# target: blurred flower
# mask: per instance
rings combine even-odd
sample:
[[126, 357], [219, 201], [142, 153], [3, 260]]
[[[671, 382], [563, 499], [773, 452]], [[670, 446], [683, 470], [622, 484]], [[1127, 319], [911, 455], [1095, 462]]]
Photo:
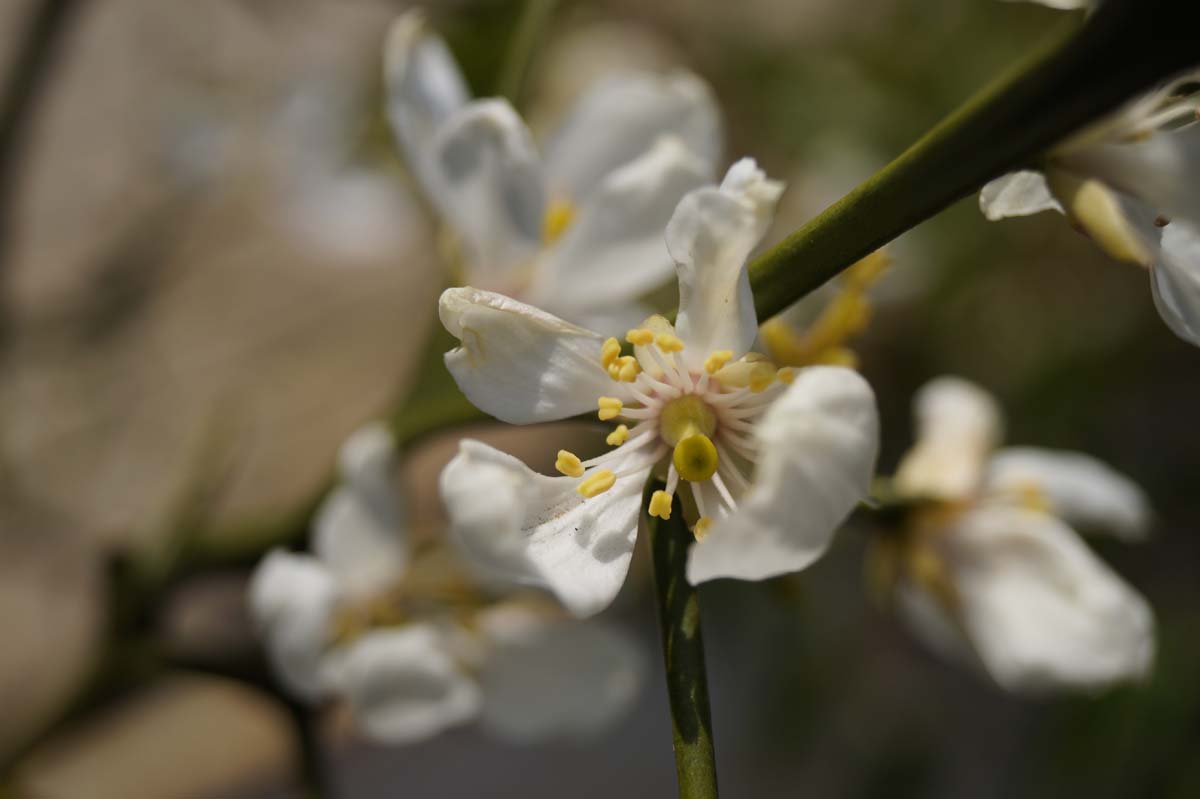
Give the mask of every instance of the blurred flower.
[[721, 149], [720, 122], [709, 89], [690, 74], [624, 73], [599, 80], [577, 103], [539, 156], [528, 128], [507, 101], [499, 99], [470, 100], [466, 84], [443, 41], [428, 31], [420, 12], [409, 12], [395, 21], [389, 34], [385, 61], [389, 119], [406, 157], [429, 198], [456, 236], [462, 267], [461, 282], [523, 299], [580, 322], [616, 330], [644, 317], [629, 302], [662, 283], [670, 274], [671, 262], [660, 235], [676, 204], [686, 192], [710, 180]]
[[1098, 0], [1007, 0], [1011, 2], [1032, 2], [1056, 9], [1064, 10], [1085, 9], [1091, 9], [1097, 4]]
[[869, 564], [876, 588], [891, 596], [915, 632], [940, 654], [978, 665], [1006, 690], [1031, 693], [1068, 689], [1097, 690], [1119, 681], [1142, 678], [1152, 665], [1154, 645], [1153, 619], [1146, 601], [1089, 550], [1072, 526], [1108, 533], [1129, 542], [1142, 539], [1151, 516], [1145, 495], [1135, 484], [1096, 459], [1081, 454], [1022, 447], [994, 450], [1001, 437], [1001, 414], [994, 400], [979, 388], [961, 379], [944, 377], [927, 384], [916, 396], [917, 443], [901, 462], [893, 486], [898, 498], [911, 504], [901, 530], [882, 534], [874, 543]]
[[877, 449], [877, 419], [872, 390], [854, 371], [839, 368], [779, 369], [760, 354], [748, 352], [758, 330], [745, 262], [766, 229], [783, 186], [766, 178], [751, 159], [743, 159], [730, 169], [722, 184], [691, 191], [679, 205], [666, 230], [667, 246], [678, 267], [680, 303], [676, 325], [657, 315], [626, 334], [635, 354], [622, 356], [620, 343], [498, 294], [467, 288], [446, 290], [441, 301], [441, 320], [462, 343], [445, 360], [463, 392], [481, 409], [508, 423], [522, 424], [566, 418], [598, 407], [601, 421], [624, 420], [606, 439], [615, 450], [585, 462], [566, 450], [558, 452], [558, 478], [537, 474], [509, 455], [468, 439], [442, 474], [441, 491], [460, 542], [481, 567], [500, 576], [550, 589], [579, 616], [596, 612], [612, 601], [624, 579], [635, 540], [643, 486], [653, 470], [665, 467], [666, 490], [653, 493], [649, 513], [667, 519], [681, 478], [690, 488], [683, 494], [697, 540], [689, 555], [688, 578], [696, 582], [724, 576], [757, 579], [803, 568], [823, 553], [835, 528], [866, 493]]
[[[499, 734], [516, 740], [593, 732], [623, 715], [636, 695], [644, 671], [640, 654], [622, 633], [599, 623], [574, 623], [544, 601], [518, 597], [501, 599], [483, 593], [435, 552], [416, 550], [406, 542], [400, 505], [390, 480], [394, 455], [391, 437], [382, 426], [370, 426], [350, 437], [341, 451], [342, 484], [325, 500], [314, 521], [313, 555], [274, 551], [265, 557], [252, 580], [249, 595], [252, 613], [263, 633], [270, 660], [287, 688], [311, 703], [338, 698], [346, 702], [359, 726], [373, 739], [400, 744], [423, 739], [478, 718]], [[572, 666], [565, 674], [556, 670], [565, 664]]]
[[1193, 91], [1200, 73], [1192, 73], [1134, 101], [1117, 113], [1068, 139], [1047, 154], [1042, 171], [1023, 171], [1006, 175], [986, 185], [979, 194], [982, 211], [991, 221], [1053, 209], [1063, 213], [1112, 257], [1149, 268], [1153, 295], [1161, 316], [1178, 336], [1200, 346], [1200, 122], [1196, 121], [1200, 95]]

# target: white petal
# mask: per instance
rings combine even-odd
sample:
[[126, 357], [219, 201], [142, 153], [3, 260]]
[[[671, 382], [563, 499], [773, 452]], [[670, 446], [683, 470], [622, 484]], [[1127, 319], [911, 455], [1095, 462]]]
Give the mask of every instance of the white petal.
[[941, 377], [927, 383], [913, 399], [917, 442], [901, 461], [895, 477], [895, 489], [910, 497], [927, 497], [946, 500], [961, 499], [974, 493], [981, 481], [986, 459], [1002, 436], [1002, 413], [994, 399], [978, 386], [957, 377]]
[[1063, 523], [1046, 514], [1000, 506], [969, 512], [945, 539], [960, 604], [961, 622], [986, 669], [1004, 689], [1034, 693], [1066, 688], [1099, 689], [1115, 682], [1143, 677], [1151, 667], [1154, 645], [1153, 618], [1146, 601], [1088, 549], [1076, 533]]
[[687, 576], [693, 583], [720, 577], [760, 579], [805, 568], [825, 552], [837, 527], [868, 493], [879, 443], [879, 423], [873, 392], [864, 379], [852, 370], [834, 367], [814, 367], [802, 370], [789, 388], [771, 405], [755, 432], [760, 454], [753, 483], [733, 514], [714, 523], [707, 536], [691, 548]]
[[481, 706], [481, 695], [478, 685], [460, 669], [445, 649], [437, 631], [427, 625], [372, 631], [353, 642], [346, 651], [342, 666], [345, 683], [343, 689], [355, 719], [372, 739], [394, 744], [405, 744], [429, 738], [449, 728], [474, 719]]
[[613, 381], [602, 368], [600, 357], [604, 337], [502, 295], [466, 287], [445, 290], [440, 299], [440, 318], [447, 330], [462, 342], [459, 347], [446, 354], [445, 363], [462, 391], [478, 408], [502, 421], [517, 424], [557, 420], [596, 409], [599, 396], [624, 397], [623, 384]]
[[416, 9], [400, 15], [392, 24], [386, 38], [384, 57], [384, 77], [387, 93], [387, 112], [389, 121], [410, 165], [419, 178], [426, 183], [431, 170], [433, 157], [431, 147], [435, 133], [446, 120], [470, 100], [468, 89], [458, 67], [442, 39], [429, 31], [423, 14]]
[[316, 701], [329, 692], [323, 670], [323, 660], [329, 637], [332, 616], [340, 595], [333, 576], [317, 558], [276, 549], [268, 553], [258, 564], [247, 590], [249, 608], [252, 619], [265, 638], [267, 653], [273, 667], [290, 690], [307, 701]]
[[1151, 281], [1155, 303], [1163, 319], [1175, 333], [1189, 343], [1200, 346], [1200, 227], [1194, 227], [1180, 221], [1173, 221], [1163, 229], [1159, 257], [1152, 269]]
[[680, 297], [676, 331], [687, 347], [683, 356], [697, 370], [713, 350], [732, 350], [737, 358], [749, 349], [757, 334], [757, 322], [746, 266], [748, 257], [764, 233], [783, 185], [767, 179], [751, 160], [744, 159], [732, 166], [720, 188], [702, 188], [691, 192], [683, 198], [667, 226], [666, 243], [677, 269]]
[[530, 135], [522, 120], [507, 102], [500, 100], [474, 101], [452, 116], [439, 132], [432, 147], [435, 161], [432, 193], [439, 210], [460, 238], [470, 283], [506, 290], [516, 278], [512, 271], [527, 262], [540, 247], [545, 199], [541, 166]]
[[[1051, 8], [1062, 10], [1090, 9], [1096, 4], [1097, 0], [1028, 0]], [[1023, 0], [1007, 0], [1011, 2]]]
[[986, 218], [993, 221], [1011, 217], [1026, 216], [1049, 210], [1062, 211], [1062, 207], [1050, 192], [1043, 174], [1039, 172], [1026, 170], [1007, 174], [988, 183], [981, 189], [979, 197], [980, 207]]
[[549, 477], [535, 473], [515, 458], [475, 440], [462, 440], [459, 453], [443, 470], [439, 486], [457, 543], [478, 568], [491, 576], [551, 590], [574, 615], [585, 616], [599, 612], [613, 600], [624, 581], [635, 542], [642, 487], [650, 464], [643, 471], [620, 478], [611, 490], [587, 500], [577, 493], [578, 479], [566, 477]]
[[989, 496], [1021, 500], [1031, 488], [1035, 492], [1034, 499], [1047, 501], [1049, 512], [1084, 531], [1104, 531], [1126, 540], [1145, 539], [1151, 518], [1151, 510], [1144, 492], [1131, 480], [1095, 458], [1079, 453], [1019, 447], [1002, 449], [994, 455], [986, 467], [985, 490]]
[[668, 280], [674, 265], [662, 236], [675, 208], [684, 194], [712, 179], [707, 166], [685, 147], [680, 139], [669, 137], [660, 139], [650, 151], [604, 178], [580, 211], [577, 219], [539, 266], [539, 275], [530, 291], [536, 302], [572, 319], [583, 309], [626, 304]]
[[711, 170], [715, 168], [722, 149], [719, 115], [711, 92], [700, 79], [685, 73], [663, 76], [646, 73], [630, 73], [601, 79], [583, 95], [546, 147], [546, 163], [552, 192], [557, 198], [576, 203], [583, 203], [610, 173], [641, 156], [663, 135], [674, 135]]
[[642, 688], [648, 667], [642, 651], [624, 630], [600, 621], [551, 620], [522, 608], [510, 606], [490, 611], [479, 621], [482, 630], [492, 641], [492, 650], [479, 677], [485, 695], [481, 723], [498, 736], [515, 742], [528, 742], [556, 737], [586, 737], [598, 734], [628, 713]]

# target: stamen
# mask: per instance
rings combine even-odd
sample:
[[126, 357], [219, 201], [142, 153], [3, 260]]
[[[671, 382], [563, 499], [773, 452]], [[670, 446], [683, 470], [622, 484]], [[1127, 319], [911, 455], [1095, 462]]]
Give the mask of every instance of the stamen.
[[770, 386], [775, 378], [776, 370], [768, 363], [756, 363], [751, 368], [749, 378], [749, 387], [752, 393], [760, 393]]
[[641, 370], [636, 358], [632, 356], [620, 356], [607, 366], [607, 371], [611, 379], [621, 382], [633, 382], [637, 377]]
[[627, 333], [625, 338], [628, 343], [638, 346], [645, 346], [653, 343], [655, 339], [655, 335], [653, 331], [645, 328], [640, 328], [636, 329], [630, 329]]
[[731, 511], [737, 509], [737, 504], [728, 488], [719, 474], [712, 474], [712, 483], [717, 490], [723, 500]]
[[658, 490], [653, 493], [649, 504], [648, 511], [650, 515], [665, 520], [669, 520], [671, 515], [673, 495], [662, 490]]
[[616, 361], [620, 354], [621, 348], [620, 344], [616, 338], [610, 337], [604, 343], [602, 347], [601, 358], [602, 366], [607, 369], [610, 365]]
[[672, 333], [659, 333], [654, 337], [659, 349], [665, 353], [681, 352], [684, 348], [683, 341]]
[[613, 472], [607, 469], [601, 469], [583, 480], [577, 488], [577, 492], [586, 498], [592, 498], [607, 491], [615, 484], [616, 478]]
[[555, 464], [555, 469], [561, 473], [569, 477], [581, 477], [585, 470], [579, 457], [572, 453], [566, 450], [559, 450]]
[[694, 536], [697, 541], [702, 541], [707, 535], [713, 521], [710, 517], [702, 516], [697, 521], [692, 530]]
[[792, 384], [795, 378], [795, 370], [791, 367], [782, 367], [776, 373], [776, 378], [781, 382], [786, 385]]
[[621, 400], [616, 398], [602, 396], [598, 398], [598, 416], [601, 421], [607, 421], [617, 417], [621, 414], [623, 408], [623, 404]]
[[561, 200], [552, 200], [546, 207], [543, 218], [542, 229], [542, 238], [544, 243], [550, 244], [556, 241], [566, 230], [573, 220], [575, 213], [574, 208], [571, 203]]
[[733, 352], [730, 350], [719, 350], [711, 353], [704, 363], [704, 369], [707, 374], [711, 375], [718, 371], [728, 362], [733, 358]]
[[606, 443], [610, 446], [619, 446], [623, 444], [628, 440], [629, 434], [629, 430], [626, 425], [621, 424], [606, 437]]

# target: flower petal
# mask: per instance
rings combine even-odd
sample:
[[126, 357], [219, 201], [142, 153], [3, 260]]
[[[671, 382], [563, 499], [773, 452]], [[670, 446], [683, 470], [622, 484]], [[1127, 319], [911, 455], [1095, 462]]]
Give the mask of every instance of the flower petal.
[[993, 506], [968, 513], [944, 539], [958, 597], [960, 621], [988, 673], [1007, 690], [1035, 693], [1067, 688], [1100, 689], [1115, 682], [1143, 677], [1152, 664], [1154, 644], [1153, 617], [1144, 599], [1092, 553], [1072, 529], [1048, 514], [1002, 506]]
[[852, 370], [834, 367], [812, 367], [800, 371], [792, 385], [770, 407], [754, 432], [760, 454], [753, 483], [733, 514], [715, 522], [704, 539], [693, 546], [689, 556], [688, 579], [694, 583], [720, 577], [760, 579], [805, 568], [823, 554], [838, 526], [868, 493], [879, 444], [879, 424], [873, 391], [863, 378]]
[[579, 212], [579, 216], [542, 263], [530, 293], [535, 302], [570, 318], [577, 318], [582, 309], [625, 304], [667, 281], [674, 266], [663, 240], [663, 232], [683, 194], [712, 179], [707, 167], [675, 137], [664, 137], [640, 157], [606, 176]]
[[666, 229], [667, 247], [676, 264], [680, 300], [675, 330], [687, 347], [684, 355], [691, 367], [698, 369], [713, 350], [732, 350], [737, 358], [749, 349], [757, 334], [757, 322], [746, 266], [747, 259], [764, 234], [783, 186], [767, 179], [751, 159], [743, 159], [731, 167], [719, 188], [702, 188], [687, 194], [679, 204]]
[[982, 477], [986, 459], [1002, 437], [1002, 413], [994, 399], [978, 386], [957, 377], [939, 377], [923, 386], [913, 400], [917, 442], [901, 461], [895, 477], [895, 489], [910, 497], [924, 497], [945, 500], [963, 499], [975, 492]]
[[338, 588], [333, 576], [317, 558], [274, 549], [259, 562], [248, 587], [247, 595], [251, 617], [264, 636], [268, 657], [273, 667], [288, 688], [306, 701], [315, 702], [327, 694], [329, 689], [324, 668], [325, 648], [328, 642], [332, 616], [339, 598]]
[[460, 238], [470, 282], [508, 290], [516, 279], [512, 271], [527, 262], [540, 247], [545, 199], [541, 166], [526, 125], [505, 100], [474, 101], [452, 116], [440, 130], [432, 147], [435, 164], [432, 176], [432, 197], [440, 212]]
[[445, 290], [440, 299], [440, 318], [447, 330], [462, 342], [459, 347], [447, 353], [444, 361], [462, 391], [478, 408], [502, 421], [517, 424], [557, 420], [597, 409], [597, 398], [603, 395], [623, 397], [626, 389], [609, 377], [601, 365], [602, 336], [502, 295], [466, 287]]
[[[440, 488], [454, 534], [462, 550], [484, 573], [507, 581], [547, 588], [573, 613], [583, 617], [600, 611], [612, 601], [624, 581], [636, 536], [642, 486], [651, 462], [645, 462], [645, 470], [621, 478], [606, 492], [586, 500], [577, 493], [578, 479], [536, 474], [517, 459], [477, 441], [463, 439], [459, 453], [441, 473]], [[637, 463], [609, 466], [616, 472]]]
[[1180, 221], [1173, 221], [1162, 230], [1160, 257], [1152, 267], [1151, 280], [1155, 303], [1162, 318], [1176, 334], [1193, 345], [1200, 346], [1200, 228]]
[[384, 53], [384, 76], [387, 92], [387, 115], [393, 131], [399, 142], [412, 169], [427, 187], [432, 163], [431, 146], [436, 132], [447, 119], [469, 101], [470, 93], [456, 63], [442, 39], [429, 31], [423, 12], [411, 10], [400, 15], [391, 25], [387, 34]]
[[657, 75], [649, 73], [630, 73], [602, 78], [583, 94], [562, 125], [546, 146], [546, 161], [552, 194], [557, 198], [577, 204], [582, 204], [610, 173], [641, 156], [663, 135], [674, 135], [711, 170], [715, 168], [722, 149], [719, 115], [711, 92], [701, 80], [690, 74]]
[[584, 738], [598, 734], [629, 712], [646, 679], [647, 663], [642, 651], [624, 630], [596, 619], [583, 622], [552, 618], [522, 606], [509, 604], [488, 611], [478, 621], [493, 647], [479, 677], [485, 695], [481, 723], [498, 736], [511, 741], [530, 742], [555, 737]]
[[1084, 454], [1014, 446], [997, 452], [988, 464], [983, 488], [989, 496], [1020, 499], [1029, 497], [1034, 502], [1044, 501], [1048, 506], [1047, 511], [1073, 525], [1088, 530], [1106, 531], [1126, 541], [1140, 540], [1146, 537], [1151, 517], [1149, 503], [1143, 491], [1131, 480], [1095, 458]]
[[1007, 218], [1031, 215], [1048, 210], [1062, 211], [1062, 207], [1051, 193], [1043, 174], [1036, 171], [1026, 170], [1007, 174], [988, 183], [981, 189], [979, 197], [980, 207], [986, 218], [992, 221], [996, 221]]
[[404, 744], [427, 739], [451, 727], [472, 720], [478, 713], [483, 700], [478, 685], [460, 669], [445, 649], [437, 631], [428, 625], [371, 631], [353, 642], [345, 652], [341, 666], [344, 682], [343, 689], [355, 719], [372, 739], [394, 744]]

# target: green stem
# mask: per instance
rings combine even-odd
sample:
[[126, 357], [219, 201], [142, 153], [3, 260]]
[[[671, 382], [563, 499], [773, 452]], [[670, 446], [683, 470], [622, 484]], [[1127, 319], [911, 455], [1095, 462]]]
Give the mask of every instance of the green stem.
[[[694, 539], [683, 520], [681, 506], [676, 498], [669, 521], [648, 516], [647, 528], [652, 557], [655, 591], [658, 605], [680, 799], [715, 799], [718, 794], [711, 720], [700, 618], [699, 596], [686, 577], [687, 550]], [[665, 486], [652, 480], [646, 490], [643, 507], [647, 506], [653, 492]]]
[[863, 257], [1002, 174], [1037, 161], [1040, 155], [1064, 138], [1162, 80], [1200, 62], [1194, 38], [1200, 7], [1194, 0], [1105, 0], [1076, 33], [1039, 53], [974, 96], [882, 170], [750, 265], [750, 277], [760, 320], [776, 314]]
[[539, 45], [542, 33], [553, 13], [557, 0], [526, 0], [519, 20], [505, 56], [497, 86], [497, 94], [506, 98], [515, 106], [519, 105], [529, 66]]

